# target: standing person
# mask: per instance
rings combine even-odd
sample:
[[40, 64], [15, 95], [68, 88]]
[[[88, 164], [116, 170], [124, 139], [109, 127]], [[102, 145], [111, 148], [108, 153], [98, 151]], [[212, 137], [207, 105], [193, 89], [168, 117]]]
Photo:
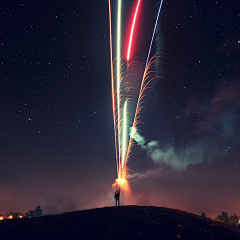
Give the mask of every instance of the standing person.
[[117, 189], [115, 193], [116, 205], [116, 207], [119, 206], [120, 194], [120, 188], [119, 190]]

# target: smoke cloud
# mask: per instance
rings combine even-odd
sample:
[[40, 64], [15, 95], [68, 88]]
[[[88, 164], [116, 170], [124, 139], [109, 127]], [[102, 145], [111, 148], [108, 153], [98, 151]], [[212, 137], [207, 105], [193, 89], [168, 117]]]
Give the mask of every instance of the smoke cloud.
[[147, 143], [144, 137], [140, 135], [136, 127], [131, 127], [130, 131], [130, 135], [137, 143], [142, 149], [146, 151], [147, 155], [152, 159], [155, 164], [163, 164], [169, 166], [173, 169], [180, 171], [185, 170], [191, 165], [201, 164], [207, 160], [209, 161], [216, 156], [219, 151], [217, 147], [209, 143], [207, 144], [203, 141], [199, 141], [198, 144], [191, 144], [187, 146], [177, 149], [172, 145], [165, 147], [161, 147], [159, 141], [151, 141]]

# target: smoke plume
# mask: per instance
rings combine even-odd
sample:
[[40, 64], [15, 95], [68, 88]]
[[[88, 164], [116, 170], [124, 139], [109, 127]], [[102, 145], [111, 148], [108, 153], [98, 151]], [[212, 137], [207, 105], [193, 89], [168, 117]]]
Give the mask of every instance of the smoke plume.
[[147, 143], [144, 137], [140, 135], [136, 127], [131, 127], [130, 131], [130, 135], [137, 143], [142, 149], [146, 151], [147, 155], [152, 159], [155, 164], [163, 164], [169, 166], [174, 169], [179, 171], [187, 169], [190, 165], [200, 164], [204, 162], [208, 159], [209, 162], [213, 157], [217, 155], [218, 151], [217, 147], [209, 143], [207, 144], [200, 140], [197, 144], [191, 144], [187, 146], [176, 149], [174, 146], [170, 145], [166, 147], [161, 147], [159, 141], [151, 141]]

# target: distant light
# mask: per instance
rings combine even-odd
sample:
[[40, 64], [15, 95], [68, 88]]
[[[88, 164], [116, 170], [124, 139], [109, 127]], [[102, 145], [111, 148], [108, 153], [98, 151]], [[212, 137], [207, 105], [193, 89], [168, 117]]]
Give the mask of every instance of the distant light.
[[1, 220], [5, 219], [1, 216], [0, 219]]

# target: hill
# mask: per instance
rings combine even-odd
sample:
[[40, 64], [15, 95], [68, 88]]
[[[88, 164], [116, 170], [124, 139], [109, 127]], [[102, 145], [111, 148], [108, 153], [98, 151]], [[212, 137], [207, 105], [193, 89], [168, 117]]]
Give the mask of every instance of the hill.
[[25, 219], [4, 220], [0, 222], [0, 239], [132, 239], [162, 239], [166, 240], [171, 239], [221, 239], [223, 240], [240, 239], [240, 229], [229, 225], [214, 221], [213, 220], [189, 213], [173, 209], [158, 207], [130, 206], [122, 206], [120, 207], [110, 207], [73, 212], [62, 214], [45, 216], [37, 218]]

